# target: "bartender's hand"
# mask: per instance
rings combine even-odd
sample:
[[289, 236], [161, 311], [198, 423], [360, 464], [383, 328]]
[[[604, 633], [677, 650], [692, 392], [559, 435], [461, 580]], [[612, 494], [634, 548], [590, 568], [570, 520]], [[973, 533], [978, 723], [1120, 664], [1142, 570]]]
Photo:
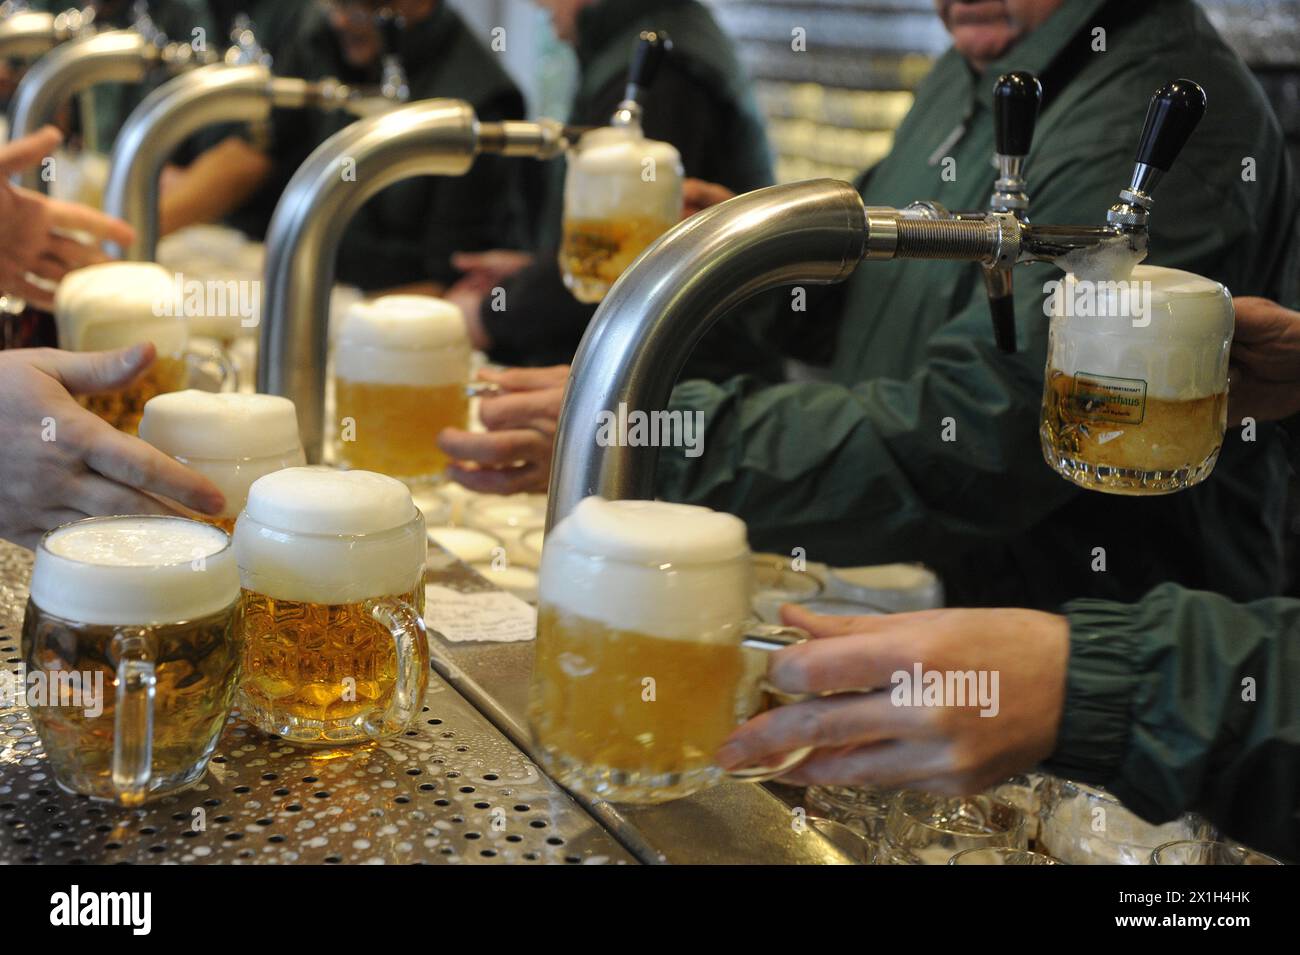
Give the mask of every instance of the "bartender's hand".
[[449, 476], [469, 489], [483, 493], [511, 494], [521, 492], [545, 492], [548, 485], [555, 433], [570, 366], [554, 366], [546, 368], [519, 368], [479, 372], [479, 378], [500, 385], [504, 393], [481, 399], [480, 417], [487, 431], [478, 433], [452, 428], [444, 429], [437, 443], [454, 462], [448, 469]]
[[[1012, 774], [1037, 764], [1053, 751], [1063, 709], [1070, 631], [1065, 617], [1018, 609], [942, 610], [884, 616], [840, 617], [817, 615], [788, 604], [781, 614], [787, 624], [803, 628], [819, 639], [776, 652], [768, 676], [778, 688], [794, 693], [837, 691], [878, 687], [875, 692], [829, 697], [778, 707], [754, 718], [736, 730], [717, 755], [722, 767], [737, 768], [773, 762], [781, 755], [808, 745], [816, 747], [811, 756], [783, 779], [794, 784], [874, 785], [911, 788], [954, 795], [981, 791]], [[996, 716], [980, 716], [980, 706], [900, 706], [891, 701], [892, 675], [901, 670], [911, 677], [918, 662], [924, 671], [997, 671]]]
[[722, 185], [695, 178], [686, 178], [683, 182], [683, 220], [698, 212], [736, 196], [733, 191]]
[[1230, 358], [1232, 368], [1229, 396], [1229, 421], [1235, 427], [1245, 416], [1259, 420], [1279, 420], [1300, 413], [1300, 312], [1289, 310], [1267, 299], [1251, 297], [1236, 297], [1234, 301], [1236, 324]]
[[202, 513], [218, 514], [224, 506], [223, 494], [208, 480], [139, 439], [120, 432], [75, 402], [73, 395], [111, 391], [126, 386], [151, 365], [156, 353], [151, 343], [113, 351], [78, 353], [49, 349], [18, 349], [0, 352], [0, 500], [0, 537], [32, 548], [46, 530], [91, 515], [172, 513], [171, 509], [150, 494], [163, 495]]
[[0, 148], [0, 291], [20, 296], [38, 307], [48, 310], [53, 308], [53, 293], [29, 280], [29, 273], [56, 284], [68, 271], [107, 260], [96, 245], [88, 245], [60, 232], [79, 231], [88, 233], [96, 240], [129, 244], [135, 234], [128, 225], [87, 206], [51, 199], [37, 192], [14, 186], [7, 181], [9, 176], [37, 164], [63, 141], [61, 132], [53, 126], [47, 127]]

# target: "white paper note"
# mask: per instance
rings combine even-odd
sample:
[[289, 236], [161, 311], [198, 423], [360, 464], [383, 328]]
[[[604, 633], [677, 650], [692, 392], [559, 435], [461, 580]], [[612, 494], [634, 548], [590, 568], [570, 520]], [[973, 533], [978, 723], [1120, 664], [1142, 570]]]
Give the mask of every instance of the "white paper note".
[[537, 610], [513, 594], [501, 591], [487, 591], [464, 593], [436, 584], [430, 584], [425, 587], [426, 598], [425, 621], [427, 627], [438, 632], [450, 642], [515, 642], [531, 640], [536, 636]]

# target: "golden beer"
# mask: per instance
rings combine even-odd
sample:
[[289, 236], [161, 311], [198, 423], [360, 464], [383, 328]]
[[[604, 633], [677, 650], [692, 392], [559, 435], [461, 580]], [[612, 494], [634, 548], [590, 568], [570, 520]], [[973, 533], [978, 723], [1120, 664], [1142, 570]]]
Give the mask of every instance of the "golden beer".
[[1085, 376], [1080, 378], [1053, 371], [1049, 373], [1045, 394], [1041, 433], [1044, 456], [1059, 471], [1068, 472], [1074, 482], [1092, 490], [1144, 494], [1160, 490], [1174, 491], [1199, 482], [1215, 465], [1226, 425], [1228, 397], [1226, 392], [1180, 401], [1145, 398], [1140, 421], [1131, 421], [1136, 412], [1117, 409], [1113, 392]]
[[153, 720], [151, 773], [155, 780], [150, 792], [118, 797], [113, 788], [114, 725], [117, 713], [116, 674], [118, 655], [114, 647], [121, 628], [68, 621], [44, 612], [29, 601], [23, 631], [23, 658], [28, 673], [41, 673], [56, 681], [59, 674], [76, 672], [82, 686], [103, 685], [103, 713], [87, 716], [86, 708], [74, 705], [33, 705], [32, 718], [56, 779], [72, 791], [134, 805], [149, 797], [186, 788], [202, 775], [231, 710], [240, 660], [239, 647], [231, 632], [232, 607], [196, 621], [141, 628], [149, 657], [156, 660], [155, 714]]
[[89, 518], [51, 531], [39, 544], [23, 629], [22, 648], [33, 720], [58, 783], [71, 791], [132, 806], [187, 787], [201, 778], [231, 709], [241, 655], [233, 620], [238, 594], [238, 576], [228, 537], [207, 525], [176, 517]]
[[447, 427], [467, 428], [469, 420], [468, 383], [471, 351], [462, 315], [452, 304], [429, 296], [395, 295], [353, 305], [346, 314], [336, 343], [334, 388], [338, 429], [337, 458], [344, 467], [380, 472], [413, 484], [442, 481], [448, 460], [436, 444], [439, 433]]
[[[376, 619], [370, 602], [330, 605], [284, 600], [245, 590], [240, 602], [240, 620], [244, 642], [241, 713], [257, 725], [285, 725], [287, 736], [293, 737], [295, 728], [308, 725], [351, 726], [370, 715], [381, 715], [390, 709], [399, 681], [397, 652], [389, 628]], [[403, 602], [423, 616], [424, 596], [422, 586], [407, 593], [383, 597], [380, 602]], [[419, 643], [417, 666], [426, 674], [429, 666], [427, 644]]]
[[372, 471], [410, 480], [423, 476], [444, 474], [448, 461], [447, 455], [437, 446], [437, 436], [445, 428], [466, 428], [469, 418], [469, 399], [464, 382], [441, 385], [408, 385], [350, 381], [340, 378], [336, 382], [336, 406], [340, 419], [351, 419], [356, 422], [354, 439], [340, 444], [341, 461], [348, 467]]
[[675, 220], [627, 217], [607, 220], [569, 219], [564, 222], [559, 261], [566, 285], [579, 301], [593, 303], [601, 301], [618, 278], [645, 249], [675, 224]]
[[237, 623], [244, 644], [243, 670], [238, 703], [241, 714], [258, 728], [294, 742], [323, 745], [378, 739], [403, 731], [418, 714], [428, 680], [429, 658], [423, 619], [423, 570], [427, 543], [423, 519], [404, 484], [374, 472], [297, 467], [275, 471], [254, 482], [233, 539], [242, 586]]
[[[530, 718], [536, 736], [550, 752], [573, 766], [622, 768], [651, 779], [682, 779], [714, 775], [714, 754], [742, 719], [755, 709], [736, 694], [753, 660], [737, 643], [662, 638], [619, 629], [545, 606], [540, 608]], [[646, 700], [646, 679], [655, 680], [655, 700]]]
[[160, 354], [149, 368], [135, 381], [120, 391], [78, 396], [81, 405], [116, 428], [129, 434], [136, 435], [147, 402], [158, 395], [183, 390], [187, 385], [191, 373], [184, 357], [165, 356]]
[[1128, 277], [1066, 275], [1047, 306], [1051, 316], [1039, 438], [1046, 463], [1062, 476], [1085, 489], [1128, 495], [1164, 494], [1190, 487], [1205, 479], [1214, 468], [1227, 426], [1228, 360], [1234, 323], [1232, 301], [1224, 286], [1193, 273], [1139, 264]]
[[[767, 656], [748, 642], [758, 631], [749, 604], [751, 564], [743, 521], [705, 508], [648, 501], [609, 501], [588, 497], [548, 534], [542, 557], [538, 629], [528, 717], [545, 771], [573, 790], [614, 801], [650, 804], [680, 797], [721, 782], [728, 775], [715, 763], [715, 754], [733, 729], [764, 707]], [[778, 770], [749, 773], [746, 778], [771, 778]], [[793, 754], [781, 765], [786, 769], [805, 754]]]

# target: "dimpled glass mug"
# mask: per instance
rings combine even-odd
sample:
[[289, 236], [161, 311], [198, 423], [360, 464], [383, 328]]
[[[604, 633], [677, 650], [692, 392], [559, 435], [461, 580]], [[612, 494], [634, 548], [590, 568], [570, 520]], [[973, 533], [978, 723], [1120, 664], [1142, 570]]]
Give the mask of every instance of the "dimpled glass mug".
[[643, 250], [679, 221], [682, 209], [683, 168], [679, 152], [669, 143], [646, 139], [638, 124], [602, 127], [587, 132], [568, 153], [564, 195], [564, 219], [559, 261], [564, 281], [576, 299], [587, 304], [601, 301], [612, 285]]
[[54, 776], [63, 789], [132, 806], [187, 788], [202, 778], [232, 706], [241, 655], [233, 620], [239, 593], [238, 576], [228, 536], [217, 527], [179, 517], [127, 516], [84, 519], [48, 532], [37, 548], [23, 632], [23, 658], [29, 677], [38, 677], [49, 690], [31, 714]]
[[239, 693], [240, 714], [260, 729], [298, 743], [326, 745], [383, 738], [404, 731], [419, 713], [428, 681], [429, 654], [425, 631], [423, 573], [427, 547], [424, 521], [405, 486], [393, 478], [367, 471], [337, 471], [321, 467], [295, 467], [272, 472], [253, 483], [233, 537], [242, 590], [237, 623], [243, 642], [243, 670]]
[[656, 803], [679, 798], [732, 777], [756, 781], [773, 778], [805, 759], [809, 749], [789, 754], [778, 765], [728, 774], [714, 763], [714, 754], [736, 726], [777, 700], [765, 680], [769, 652], [804, 638], [801, 631], [756, 623], [750, 605], [752, 564], [744, 523], [736, 517], [696, 506], [592, 497], [584, 500], [548, 533], [541, 561], [538, 631], [529, 705], [529, 720], [544, 769], [570, 789], [618, 802]]
[[1044, 458], [1061, 476], [1087, 489], [1127, 495], [1164, 494], [1190, 487], [1208, 478], [1217, 460], [1227, 424], [1228, 360], [1234, 325], [1233, 303], [1226, 288], [1206, 278], [1179, 270], [1139, 265], [1126, 282], [1084, 280], [1068, 273], [1053, 299], [1040, 436]]
[[139, 426], [139, 436], [163, 452], [207, 477], [221, 490], [225, 498], [225, 509], [213, 519], [201, 515], [231, 533], [246, 501], [251, 484], [264, 475], [283, 468], [307, 464], [300, 440], [294, 403], [285, 397], [257, 394], [201, 392], [193, 389], [155, 396], [146, 403]]
[[125, 389], [79, 397], [80, 404], [122, 431], [135, 435], [146, 402], [156, 395], [186, 389], [199, 369], [211, 367], [222, 391], [232, 391], [237, 381], [234, 365], [221, 347], [190, 342], [189, 321], [183, 313], [183, 302], [178, 301], [175, 275], [154, 262], [107, 262], [75, 270], [64, 277], [55, 293], [55, 315], [60, 347], [76, 352], [115, 349], [148, 341], [154, 343], [157, 355], [152, 365]]

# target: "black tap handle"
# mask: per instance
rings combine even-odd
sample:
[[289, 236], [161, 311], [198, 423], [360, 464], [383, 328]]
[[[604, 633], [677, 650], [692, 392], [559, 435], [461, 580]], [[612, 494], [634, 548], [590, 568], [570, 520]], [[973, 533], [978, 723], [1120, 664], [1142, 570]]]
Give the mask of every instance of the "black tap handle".
[[1017, 71], [1000, 76], [993, 90], [996, 152], [1003, 155], [1024, 156], [1029, 153], [1036, 121], [1042, 98], [1042, 86], [1034, 74], [1024, 71]]
[[653, 83], [659, 68], [664, 58], [672, 49], [672, 44], [668, 34], [662, 31], [647, 30], [641, 32], [636, 43], [629, 68], [628, 83], [642, 90], [648, 89]]
[[377, 15], [377, 20], [384, 52], [391, 55], [396, 55], [400, 47], [402, 31], [405, 24], [401, 16], [386, 10]]
[[1206, 111], [1207, 103], [1205, 92], [1196, 82], [1179, 78], [1167, 84], [1156, 92], [1151, 101], [1146, 117], [1135, 161], [1168, 172]]

